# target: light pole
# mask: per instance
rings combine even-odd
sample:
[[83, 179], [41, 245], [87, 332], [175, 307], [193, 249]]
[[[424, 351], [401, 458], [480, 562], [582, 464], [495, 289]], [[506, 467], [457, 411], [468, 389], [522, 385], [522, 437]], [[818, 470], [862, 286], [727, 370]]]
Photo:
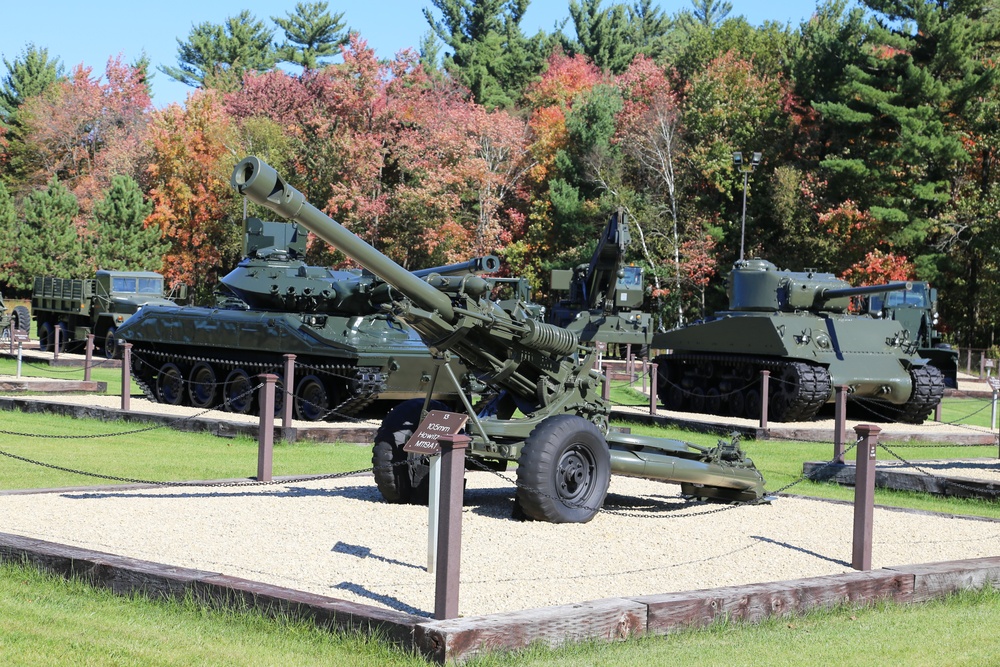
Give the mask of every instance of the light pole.
[[737, 151], [732, 153], [734, 165], [743, 173], [743, 200], [741, 230], [741, 243], [739, 260], [743, 261], [744, 257], [745, 222], [746, 216], [746, 207], [748, 183], [748, 177], [761, 162], [762, 156], [762, 152], [753, 152], [749, 163], [744, 162], [742, 152]]

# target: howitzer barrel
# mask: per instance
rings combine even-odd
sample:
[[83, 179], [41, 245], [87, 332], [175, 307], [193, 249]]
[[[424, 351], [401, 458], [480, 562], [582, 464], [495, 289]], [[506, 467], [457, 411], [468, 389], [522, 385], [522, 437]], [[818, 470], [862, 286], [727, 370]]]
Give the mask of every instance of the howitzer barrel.
[[382, 279], [426, 310], [437, 311], [443, 319], [450, 322], [455, 320], [455, 313], [449, 297], [397, 264], [305, 200], [301, 192], [286, 183], [271, 166], [256, 157], [247, 157], [240, 161], [235, 168], [231, 178], [231, 185], [247, 198], [287, 219], [297, 222], [329, 243]]
[[897, 291], [909, 291], [912, 287], [912, 282], [908, 281], [904, 283], [897, 283], [878, 285], [855, 287], [827, 289], [822, 290], [819, 295], [820, 300], [826, 301], [842, 297], [850, 297], [878, 293]]

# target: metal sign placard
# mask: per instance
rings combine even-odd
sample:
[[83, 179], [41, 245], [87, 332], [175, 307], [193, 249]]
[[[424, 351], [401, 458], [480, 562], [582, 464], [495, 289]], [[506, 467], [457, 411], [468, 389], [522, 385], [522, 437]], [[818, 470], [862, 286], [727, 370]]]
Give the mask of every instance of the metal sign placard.
[[466, 414], [435, 410], [429, 412], [402, 448], [406, 452], [430, 456], [440, 454], [441, 449], [438, 441], [443, 436], [457, 435], [464, 427], [468, 419]]

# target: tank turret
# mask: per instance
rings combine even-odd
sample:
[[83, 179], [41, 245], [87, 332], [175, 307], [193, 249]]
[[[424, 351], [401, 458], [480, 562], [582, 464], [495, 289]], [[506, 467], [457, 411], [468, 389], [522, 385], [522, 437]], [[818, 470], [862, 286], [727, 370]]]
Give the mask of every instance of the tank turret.
[[731, 311], [766, 312], [810, 310], [841, 313], [849, 310], [851, 297], [910, 289], [910, 284], [897, 282], [880, 285], [853, 287], [832, 274], [812, 271], [798, 272], [779, 270], [772, 262], [756, 259], [739, 261], [735, 264], [729, 278], [728, 293]]

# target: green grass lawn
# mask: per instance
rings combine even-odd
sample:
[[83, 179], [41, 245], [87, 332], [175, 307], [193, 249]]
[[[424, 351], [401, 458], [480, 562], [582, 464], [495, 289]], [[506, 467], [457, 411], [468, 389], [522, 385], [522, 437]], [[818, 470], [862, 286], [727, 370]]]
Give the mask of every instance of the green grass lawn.
[[[68, 582], [14, 565], [0, 567], [0, 652], [5, 664], [57, 665], [202, 664], [279, 665], [287, 664], [422, 665], [420, 658], [395, 650], [383, 641], [331, 633], [285, 619], [264, 619], [252, 613], [212, 611], [193, 602], [164, 602], [118, 597], [76, 582]], [[965, 593], [941, 602], [905, 607], [886, 605], [812, 613], [803, 618], [772, 620], [758, 626], [719, 625], [709, 629], [607, 645], [590, 643], [554, 650], [533, 649], [515, 656], [492, 656], [471, 662], [475, 665], [739, 665], [1000, 664], [1000, 642], [992, 628], [1000, 621], [1000, 593]], [[108, 475], [156, 480], [210, 479], [253, 476], [256, 472], [257, 441], [247, 438], [223, 439], [204, 433], [186, 433], [161, 428], [130, 434], [142, 425], [15, 412], [2, 412], [4, 434], [0, 451], [63, 467], [79, 468]], [[274, 475], [327, 473], [369, 468], [370, 449], [362, 446], [278, 442], [274, 451]], [[829, 460], [833, 449], [830, 443], [746, 441], [742, 444], [774, 490], [800, 478], [803, 460]], [[43, 488], [109, 483], [0, 456], [0, 489]], [[941, 512], [1000, 518], [1000, 504], [877, 490], [875, 502]], [[960, 458], [997, 456], [996, 446], [922, 448], [892, 442], [892, 448], [908, 458]], [[852, 500], [853, 489], [804, 481], [788, 490], [797, 494]], [[714, 446], [718, 436], [630, 424], [634, 431]], [[973, 399], [949, 399], [945, 414], [967, 419], [977, 406]]]

